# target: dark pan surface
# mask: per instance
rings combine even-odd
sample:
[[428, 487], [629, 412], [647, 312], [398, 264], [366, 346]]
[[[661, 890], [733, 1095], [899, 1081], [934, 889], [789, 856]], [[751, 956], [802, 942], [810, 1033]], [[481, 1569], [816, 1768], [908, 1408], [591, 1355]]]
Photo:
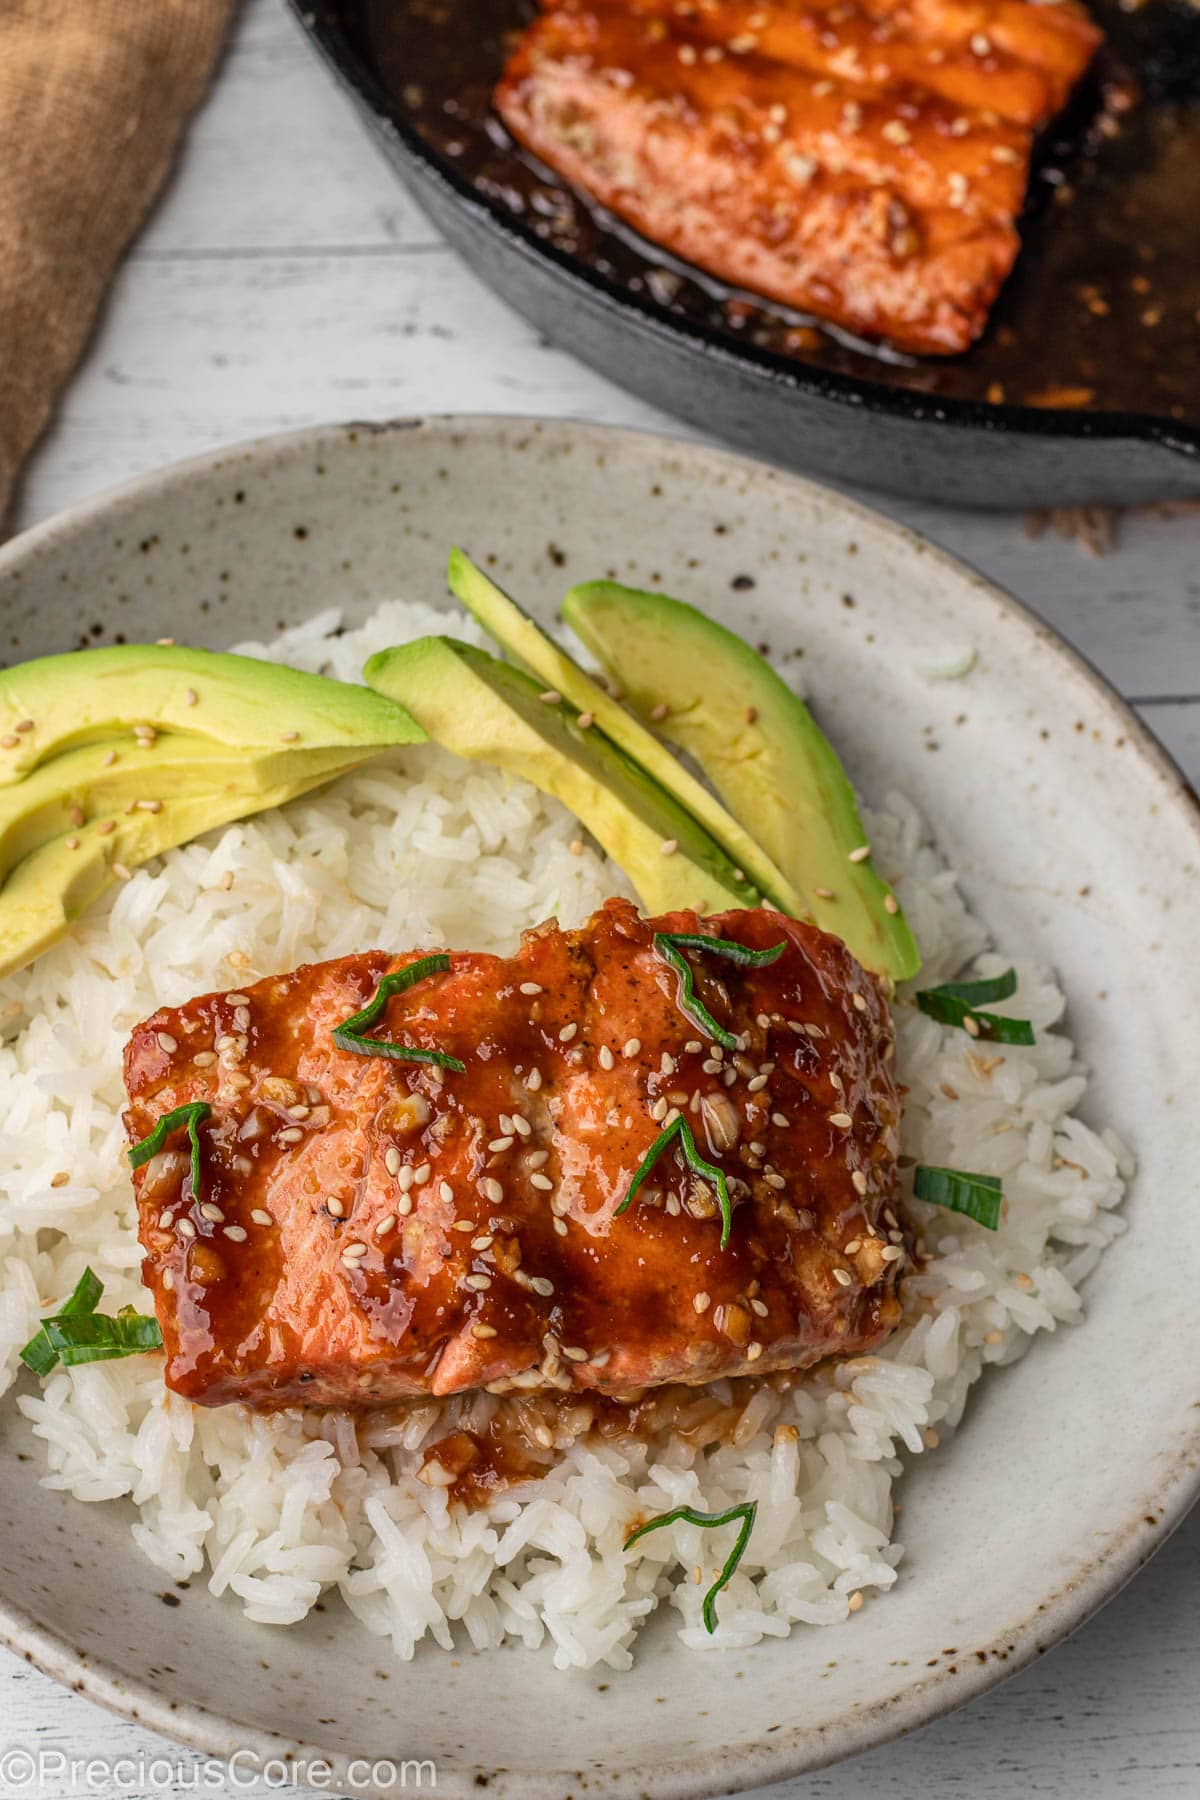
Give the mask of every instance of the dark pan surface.
[[403, 173], [442, 228], [493, 285], [552, 336], [644, 397], [769, 456], [900, 491], [988, 505], [1167, 498], [1200, 492], [1200, 18], [1185, 0], [1154, 0], [1140, 13], [1125, 15], [1113, 0], [1093, 0], [1111, 40], [1094, 75], [1040, 150], [1024, 225], [1025, 250], [981, 341], [963, 357], [919, 359], [876, 350], [708, 279], [592, 208], [513, 142], [491, 110], [490, 94], [513, 36], [528, 16], [529, 0], [320, 0], [301, 15], [356, 93]]

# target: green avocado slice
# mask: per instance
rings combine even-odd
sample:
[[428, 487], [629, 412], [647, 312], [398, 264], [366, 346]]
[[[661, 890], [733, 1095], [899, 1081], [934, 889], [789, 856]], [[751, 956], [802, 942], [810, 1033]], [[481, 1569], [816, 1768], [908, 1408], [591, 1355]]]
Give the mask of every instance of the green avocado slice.
[[362, 763], [362, 755], [345, 760], [342, 770], [314, 760], [306, 771], [292, 764], [285, 780], [275, 787], [256, 781], [253, 769], [240, 789], [231, 781], [220, 791], [181, 792], [163, 800], [161, 810], [97, 814], [84, 825], [42, 843], [14, 865], [0, 889], [0, 977], [20, 969], [65, 934], [88, 906], [123, 876], [119, 873], [223, 824], [289, 800]]
[[864, 965], [899, 982], [914, 975], [921, 964], [916, 942], [888, 887], [862, 852], [866, 840], [853, 791], [837, 756], [806, 707], [763, 658], [735, 634], [686, 603], [606, 580], [574, 586], [563, 601], [562, 616], [645, 718], [665, 704], [662, 734], [697, 761], [736, 817], [752, 831], [803, 898], [801, 908], [824, 929], [841, 938]]
[[[131, 742], [84, 744], [41, 763], [20, 781], [0, 787], [0, 884], [20, 861], [49, 840], [76, 834], [91, 820], [120, 812], [126, 805], [153, 816], [168, 804], [182, 799], [211, 801], [214, 815], [236, 800], [239, 815], [259, 810], [361, 764], [368, 752], [350, 753], [346, 749], [298, 750], [287, 747], [257, 753], [231, 750], [226, 746], [180, 733], [165, 732], [143, 751]], [[5, 905], [5, 892], [0, 886], [0, 919]]]
[[0, 671], [0, 786], [17, 782], [51, 758], [87, 743], [124, 738], [132, 744], [137, 726], [174, 731], [241, 751], [336, 749], [363, 753], [421, 740], [422, 732], [402, 709], [368, 689], [253, 658], [174, 645], [129, 645], [85, 650], [26, 662]]
[[744, 879], [740, 879], [722, 850], [695, 820], [639, 766], [595, 729], [583, 727], [573, 706], [541, 700], [539, 684], [520, 670], [454, 638], [433, 636], [375, 654], [365, 665], [364, 680], [411, 710], [430, 737], [459, 756], [486, 762], [528, 780], [574, 812], [632, 881], [644, 906], [653, 913], [688, 908], [703, 913], [758, 905], [761, 895]]
[[500, 646], [536, 677], [544, 689], [558, 692], [578, 713], [591, 714], [606, 737], [646, 772], [659, 789], [669, 794], [723, 851], [731, 868], [740, 869], [771, 903], [789, 914], [802, 916], [809, 910], [803, 897], [757, 841], [699, 780], [689, 773], [636, 718], [608, 694], [459, 549], [453, 549], [448, 562], [449, 588]]

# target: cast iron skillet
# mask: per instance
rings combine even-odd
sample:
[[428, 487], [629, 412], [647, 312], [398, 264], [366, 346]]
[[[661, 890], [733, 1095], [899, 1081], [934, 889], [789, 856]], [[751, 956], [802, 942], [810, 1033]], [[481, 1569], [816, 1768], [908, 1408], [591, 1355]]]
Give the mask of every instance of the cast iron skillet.
[[[1068, 115], [1041, 146], [1023, 228], [1027, 246], [984, 339], [963, 358], [917, 359], [888, 356], [710, 282], [582, 202], [509, 139], [488, 105], [510, 34], [524, 22], [526, 0], [290, 0], [307, 31], [352, 94], [365, 120], [424, 209], [477, 273], [551, 338], [644, 399], [763, 456], [882, 489], [954, 503], [989, 506], [1125, 503], [1200, 495], [1200, 106], [1200, 23], [1188, 0], [1157, 0], [1131, 16], [1098, 0], [1112, 46]], [[1145, 96], [1127, 111], [1134, 86]]]

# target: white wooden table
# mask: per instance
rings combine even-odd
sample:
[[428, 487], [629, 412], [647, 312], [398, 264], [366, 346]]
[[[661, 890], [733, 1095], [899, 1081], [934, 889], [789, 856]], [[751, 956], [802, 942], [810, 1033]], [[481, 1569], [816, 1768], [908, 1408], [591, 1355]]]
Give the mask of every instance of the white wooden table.
[[[180, 172], [119, 278], [92, 348], [27, 474], [14, 523], [31, 524], [87, 494], [156, 465], [245, 436], [323, 420], [437, 410], [558, 414], [679, 429], [545, 343], [468, 274], [398, 187], [277, 0], [249, 0], [208, 105], [195, 124]], [[1194, 1800], [1200, 1793], [1200, 1508], [1132, 1588], [1057, 1653], [961, 1714], [856, 1762], [770, 1791], [771, 1800], [856, 1800], [883, 1794], [898, 1800], [1025, 1800]], [[1200, 514], [1125, 519], [1116, 552], [1099, 560], [1053, 534], [1031, 542], [1020, 519], [884, 500], [881, 504], [988, 572], [1071, 638], [1139, 708], [1193, 778], [1200, 776]], [[176, 1757], [179, 1777], [61, 1779], [39, 1789], [0, 1784], [0, 1793], [161, 1799], [196, 1791], [192, 1758], [72, 1694], [0, 1651], [0, 1746], [50, 1747], [78, 1758]]]

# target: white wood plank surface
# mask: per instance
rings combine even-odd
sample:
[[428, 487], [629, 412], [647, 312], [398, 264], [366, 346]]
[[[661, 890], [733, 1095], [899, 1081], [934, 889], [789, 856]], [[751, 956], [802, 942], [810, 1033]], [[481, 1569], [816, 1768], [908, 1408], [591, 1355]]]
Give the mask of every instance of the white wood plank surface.
[[[164, 462], [252, 434], [328, 419], [416, 411], [503, 411], [578, 416], [679, 430], [542, 340], [463, 269], [396, 183], [277, 0], [250, 0], [175, 180], [120, 276], [90, 351], [26, 476], [13, 523], [31, 524], [84, 495]], [[1058, 1800], [1194, 1800], [1200, 1793], [1200, 1723], [1195, 1705], [1200, 1649], [1200, 1512], [1129, 1589], [1058, 1652], [964, 1712], [857, 1762], [769, 1791], [773, 1800], [960, 1800]], [[1200, 514], [1127, 518], [1115, 553], [1097, 560], [1053, 533], [1031, 541], [1020, 519], [884, 499], [879, 504], [987, 571], [1072, 639], [1139, 708], [1194, 780], [1200, 775]], [[95, 1707], [0, 1651], [0, 1793], [164, 1800], [197, 1790], [194, 1759]], [[5, 1748], [55, 1749], [77, 1758], [175, 1758], [178, 1770], [22, 1785], [5, 1777]]]

